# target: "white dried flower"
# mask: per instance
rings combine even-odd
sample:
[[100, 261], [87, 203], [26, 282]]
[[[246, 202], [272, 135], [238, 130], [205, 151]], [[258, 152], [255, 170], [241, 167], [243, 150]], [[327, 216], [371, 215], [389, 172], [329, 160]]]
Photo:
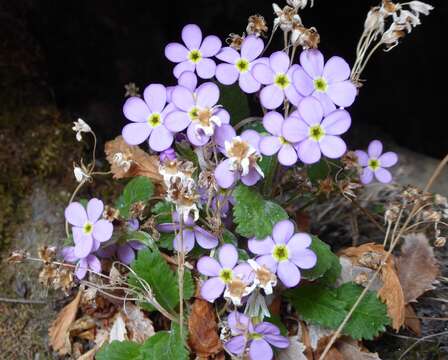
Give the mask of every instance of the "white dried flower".
[[383, 10], [382, 12], [382, 9], [378, 7], [373, 7], [368, 13], [364, 24], [364, 28], [365, 32], [371, 32], [376, 33], [375, 38], [376, 38], [378, 34], [380, 34], [384, 33], [385, 27], [385, 17], [387, 16]]
[[407, 10], [402, 10], [401, 9], [400, 14], [396, 20], [396, 23], [399, 24], [404, 25], [408, 33], [410, 33], [414, 27], [415, 27], [421, 24], [418, 14], [416, 15], [413, 13]]
[[132, 82], [125, 85], [124, 86], [126, 91], [124, 97], [140, 97], [139, 92], [139, 87], [137, 87], [135, 83]]
[[240, 171], [242, 176], [244, 176], [248, 174], [251, 167], [253, 167], [260, 175], [260, 176], [264, 177], [264, 173], [258, 164], [258, 160], [261, 158], [256, 149], [251, 146], [248, 142], [244, 141], [238, 136], [235, 136], [230, 142], [225, 140], [225, 148], [227, 156], [229, 159], [229, 166], [232, 171]]
[[[296, 9], [301, 9], [305, 8], [308, 4], [308, 0], [287, 0], [286, 3]], [[311, 0], [310, 3], [310, 7], [313, 7], [314, 5], [314, 0]]]
[[76, 132], [76, 139], [79, 141], [83, 140], [82, 139], [81, 133], [86, 133], [91, 132], [91, 128], [90, 127], [85, 121], [80, 118], [78, 118], [78, 120], [72, 123], [75, 125], [72, 128], [72, 130]]
[[113, 160], [112, 160], [114, 163], [115, 164], [125, 172], [129, 171], [130, 168], [132, 164], [132, 160], [128, 160], [124, 154], [120, 152], [113, 154]]
[[273, 10], [277, 17], [274, 20], [274, 25], [275, 27], [279, 26], [284, 32], [288, 32], [292, 30], [294, 23], [302, 24], [301, 17], [297, 14], [297, 10], [289, 6], [285, 6], [282, 10], [276, 3], [273, 3]]
[[254, 271], [254, 275], [255, 275], [253, 283], [255, 287], [259, 287], [263, 289], [266, 295], [269, 295], [273, 293], [273, 289], [277, 284], [277, 276], [264, 266], [260, 266], [257, 262], [252, 259], [247, 260], [247, 261]]
[[420, 1], [412, 1], [408, 4], [411, 9], [412, 10], [417, 13], [421, 13], [425, 15], [429, 15], [429, 12], [434, 9], [434, 7], [430, 5]]
[[387, 47], [387, 51], [391, 50], [393, 48], [398, 45], [398, 41], [403, 37], [404, 37], [406, 33], [405, 32], [406, 26], [404, 25], [398, 24], [394, 22], [395, 23], [392, 23], [388, 30], [384, 33], [381, 40]]
[[80, 183], [90, 179], [90, 177], [82, 168], [78, 166], [74, 166], [73, 172], [74, 170], [74, 175], [77, 181], [78, 182]]
[[248, 286], [240, 277], [236, 276], [227, 284], [224, 294], [224, 298], [230, 299], [235, 306], [241, 306], [241, 302], [242, 298], [248, 296], [252, 292], [254, 288], [253, 286]]

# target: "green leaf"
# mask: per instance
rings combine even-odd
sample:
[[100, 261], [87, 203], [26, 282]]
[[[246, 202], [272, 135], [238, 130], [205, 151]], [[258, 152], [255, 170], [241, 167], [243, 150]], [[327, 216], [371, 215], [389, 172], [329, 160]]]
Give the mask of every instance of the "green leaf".
[[[306, 285], [286, 291], [285, 295], [290, 301], [299, 314], [307, 321], [316, 324], [333, 329], [337, 329], [347, 315], [362, 292], [364, 288], [352, 283], [347, 283], [336, 289], [330, 288], [317, 284]], [[376, 292], [369, 291], [354, 311], [342, 332], [356, 339], [372, 339], [385, 329], [386, 325], [390, 324], [390, 320], [387, 315], [387, 307], [377, 297]]]
[[235, 189], [233, 193], [235, 200], [235, 204], [233, 209], [234, 221], [237, 225], [236, 232], [245, 237], [249, 238], [254, 236], [259, 239], [262, 239], [271, 234], [273, 226], [278, 222], [288, 218], [286, 211], [280, 206], [273, 202], [265, 200], [263, 198], [255, 189], [247, 187], [243, 185], [239, 185]]
[[317, 183], [319, 180], [323, 180], [329, 175], [331, 170], [325, 159], [321, 159], [320, 161], [314, 164], [307, 166], [307, 172], [308, 176], [313, 183]]
[[226, 244], [227, 243], [237, 246], [235, 247], [238, 247], [238, 240], [236, 236], [231, 232], [227, 229], [224, 229], [223, 234], [223, 240]]
[[129, 218], [129, 212], [132, 205], [140, 201], [146, 202], [153, 194], [154, 190], [154, 186], [150, 180], [146, 177], [141, 176], [133, 179], [126, 185], [124, 189], [122, 194], [117, 201], [116, 208], [120, 211], [120, 215], [125, 218]]
[[153, 215], [156, 215], [157, 224], [164, 223], [171, 223], [172, 221], [172, 217], [173, 205], [167, 201], [161, 201], [156, 203], [153, 207], [151, 211]]
[[116, 340], [111, 343], [101, 348], [101, 350], [94, 356], [98, 360], [142, 360], [140, 353], [141, 345], [137, 343], [128, 341], [121, 342]]
[[179, 326], [176, 324], [172, 324], [171, 331], [160, 331], [148, 339], [142, 347], [141, 352], [142, 359], [147, 360], [185, 360], [189, 358], [189, 355], [183, 340], [180, 336]]
[[[132, 263], [131, 267], [139, 277], [145, 280], [150, 286], [156, 299], [160, 304], [164, 308], [173, 313], [176, 307], [179, 303], [179, 291], [177, 273], [170, 268], [157, 249], [145, 250], [139, 252], [136, 260]], [[184, 299], [188, 300], [194, 295], [194, 283], [190, 272], [186, 268], [184, 275]], [[131, 274], [128, 281], [135, 286], [139, 286], [137, 279]], [[151, 307], [146, 306], [146, 309], [150, 309]]]
[[345, 303], [338, 299], [336, 290], [313, 284], [314, 285], [306, 285], [286, 291], [285, 295], [290, 301], [299, 314], [307, 321], [326, 327], [333, 329], [337, 328], [344, 319], [346, 314]]
[[[352, 337], [355, 339], [365, 339], [370, 340], [377, 336], [381, 332], [385, 331], [385, 327], [390, 324], [390, 320], [387, 314], [387, 306], [379, 300], [376, 293], [372, 291], [368, 291], [361, 302], [354, 311], [350, 319], [343, 330], [343, 333]], [[345, 310], [348, 313], [364, 289], [360, 286], [353, 283], [345, 283], [337, 289], [337, 293], [338, 299], [345, 303]]]
[[219, 104], [223, 106], [230, 114], [231, 124], [234, 125], [238, 123], [242, 120], [250, 116], [250, 111], [249, 106], [248, 99], [245, 93], [241, 91], [241, 90], [237, 84], [228, 86], [224, 86], [220, 84], [218, 84], [220, 91], [220, 95]]
[[340, 273], [341, 269], [339, 262], [339, 258], [332, 252], [328, 244], [325, 243], [315, 236], [312, 236], [312, 242], [310, 248], [313, 252], [314, 251], [317, 257], [317, 262], [314, 268], [307, 270], [301, 270], [301, 274], [305, 279], [313, 281], [324, 276], [328, 278], [327, 281], [331, 282], [332, 279], [336, 280]]

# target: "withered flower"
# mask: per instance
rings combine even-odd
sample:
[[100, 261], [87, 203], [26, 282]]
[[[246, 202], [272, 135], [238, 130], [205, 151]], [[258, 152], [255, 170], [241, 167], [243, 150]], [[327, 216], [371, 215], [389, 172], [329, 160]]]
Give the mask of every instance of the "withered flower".
[[248, 24], [246, 28], [247, 35], [265, 36], [268, 31], [268, 27], [265, 20], [263, 16], [257, 14], [249, 17], [248, 22]]

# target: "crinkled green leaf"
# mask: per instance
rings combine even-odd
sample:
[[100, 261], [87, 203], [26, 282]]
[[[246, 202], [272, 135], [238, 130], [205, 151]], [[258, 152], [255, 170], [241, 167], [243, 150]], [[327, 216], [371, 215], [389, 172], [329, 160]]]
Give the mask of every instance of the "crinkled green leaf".
[[255, 189], [242, 185], [238, 185], [235, 189], [233, 193], [235, 200], [235, 204], [233, 208], [234, 221], [237, 225], [236, 232], [245, 237], [249, 238], [254, 236], [259, 239], [262, 239], [271, 234], [273, 226], [278, 222], [288, 218], [286, 211], [280, 206], [273, 202], [265, 200]]
[[178, 324], [172, 324], [171, 331], [159, 331], [153, 336], [149, 338], [141, 348], [141, 355], [143, 360], [185, 360], [189, 358], [189, 355], [184, 342], [180, 335], [180, 330]]
[[99, 352], [95, 356], [95, 360], [144, 360], [140, 355], [141, 345], [137, 343], [128, 341], [123, 341], [121, 342], [116, 340], [104, 346], [103, 346]]
[[[156, 299], [160, 305], [169, 311], [173, 312], [179, 303], [178, 282], [177, 273], [170, 268], [157, 249], [147, 250], [139, 251], [137, 258], [131, 265], [132, 268], [138, 276], [146, 281], [150, 286]], [[184, 299], [188, 300], [194, 295], [194, 283], [190, 272], [185, 268], [184, 279]], [[139, 286], [138, 282], [134, 275], [130, 275], [129, 282], [134, 285]], [[146, 309], [150, 309], [148, 307], [146, 304]]]
[[[372, 291], [368, 291], [361, 302], [354, 311], [350, 319], [343, 330], [343, 333], [352, 337], [355, 339], [365, 339], [370, 340], [377, 336], [381, 332], [385, 331], [385, 327], [390, 324], [390, 320], [387, 314], [387, 306], [379, 300], [376, 293]], [[360, 286], [353, 283], [345, 283], [337, 289], [337, 293], [338, 299], [344, 302], [346, 312], [348, 313], [364, 289]]]
[[286, 291], [285, 295], [290, 301], [300, 316], [307, 321], [326, 327], [334, 329], [338, 327], [344, 319], [346, 314], [345, 307], [345, 303], [338, 299], [336, 290], [325, 287], [317, 284], [305, 285]]
[[140, 201], [145, 202], [153, 195], [154, 191], [154, 186], [150, 179], [144, 176], [140, 176], [132, 179], [125, 187], [122, 194], [117, 201], [116, 208], [120, 211], [120, 215], [125, 218], [129, 218], [129, 212], [132, 205]]
[[316, 236], [312, 236], [312, 243], [310, 249], [314, 251], [317, 257], [317, 262], [314, 268], [307, 270], [301, 270], [302, 277], [308, 280], [315, 280], [321, 278], [325, 278], [325, 282], [328, 284], [334, 283], [339, 275], [341, 270], [338, 257], [332, 252], [328, 244], [322, 241]]
[[[306, 285], [286, 291], [285, 295], [290, 301], [300, 316], [307, 321], [316, 324], [336, 330], [345, 318], [356, 301], [362, 292], [364, 288], [352, 283], [347, 283], [336, 289], [330, 288], [323, 285], [317, 284]], [[380, 333], [385, 330], [385, 326], [389, 324], [390, 320], [387, 315], [387, 307], [377, 297], [376, 292], [369, 291], [355, 310], [343, 330], [343, 333], [357, 339], [372, 339]]]

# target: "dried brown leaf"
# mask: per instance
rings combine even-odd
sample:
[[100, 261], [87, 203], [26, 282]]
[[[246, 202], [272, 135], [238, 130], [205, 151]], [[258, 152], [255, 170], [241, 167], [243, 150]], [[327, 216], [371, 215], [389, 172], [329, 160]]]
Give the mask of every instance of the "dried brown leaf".
[[126, 327], [128, 331], [128, 336], [129, 340], [139, 343], [144, 343], [147, 339], [155, 334], [155, 331], [151, 320], [145, 316], [145, 314], [141, 311], [139, 307], [130, 303], [126, 304], [125, 311], [122, 312], [125, 317], [125, 321]]
[[109, 141], [105, 144], [105, 149], [106, 157], [111, 166], [111, 170], [114, 178], [118, 179], [139, 176], [145, 176], [157, 183], [162, 183], [162, 176], [158, 173], [159, 161], [158, 156], [150, 155], [137, 146], [128, 145], [120, 135], [113, 140]]
[[67, 305], [61, 310], [49, 329], [50, 344], [54, 350], [58, 352], [61, 355], [65, 355], [71, 353], [71, 345], [70, 338], [69, 329], [76, 317], [81, 297], [81, 292], [80, 290], [74, 299]]
[[415, 301], [425, 292], [434, 288], [433, 284], [439, 272], [439, 265], [434, 255], [433, 250], [427, 238], [424, 234], [410, 234], [405, 237], [403, 245], [401, 249], [401, 254], [397, 259], [398, 274], [403, 290], [406, 304]]
[[347, 337], [343, 337], [338, 341], [336, 346], [342, 356], [344, 360], [381, 360], [377, 353], [372, 353], [365, 350], [361, 348], [359, 342]]
[[216, 354], [222, 350], [222, 344], [217, 331], [217, 324], [213, 307], [210, 303], [201, 299], [197, 298], [194, 302], [192, 307], [191, 314], [188, 321], [189, 337], [188, 341], [191, 348], [197, 355], [201, 359], [207, 359], [208, 357]]
[[406, 317], [404, 325], [414, 333], [418, 336], [421, 336], [421, 323], [420, 319], [418, 319], [415, 312], [413, 308], [409, 303], [405, 308], [405, 315]]
[[[392, 321], [392, 326], [397, 332], [405, 322], [405, 299], [401, 283], [396, 270], [394, 258], [390, 255], [381, 270], [380, 275], [382, 285], [378, 290], [378, 295], [383, 302], [387, 305], [388, 314]], [[350, 259], [354, 265], [366, 268], [372, 270], [377, 270], [385, 258], [387, 253], [384, 249], [382, 245], [373, 243], [369, 243], [356, 247], [351, 247], [341, 251], [339, 255]], [[359, 284], [365, 285], [357, 279]], [[367, 280], [369, 275], [367, 273]]]
[[306, 346], [302, 343], [298, 337], [299, 336], [291, 336], [293, 337], [289, 337], [289, 343], [290, 343], [289, 347], [285, 349], [280, 351], [278, 354], [278, 360], [307, 360], [307, 358], [304, 353]]

